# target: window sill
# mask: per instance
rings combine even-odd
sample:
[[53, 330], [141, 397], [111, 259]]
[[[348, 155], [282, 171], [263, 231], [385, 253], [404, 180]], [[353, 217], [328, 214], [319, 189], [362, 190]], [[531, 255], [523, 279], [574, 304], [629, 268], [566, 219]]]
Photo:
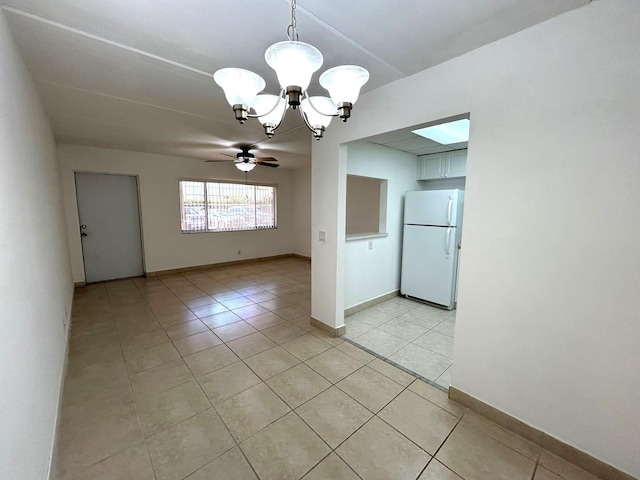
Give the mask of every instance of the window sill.
[[226, 230], [207, 230], [189, 231], [181, 230], [181, 233], [189, 235], [193, 234], [214, 233], [219, 233], [250, 232], [261, 231], [274, 230], [278, 229], [277, 225], [276, 227], [265, 227], [257, 228]]
[[383, 238], [388, 236], [388, 233], [380, 232], [373, 232], [369, 233], [347, 234], [346, 237], [346, 242], [370, 239], [377, 238]]

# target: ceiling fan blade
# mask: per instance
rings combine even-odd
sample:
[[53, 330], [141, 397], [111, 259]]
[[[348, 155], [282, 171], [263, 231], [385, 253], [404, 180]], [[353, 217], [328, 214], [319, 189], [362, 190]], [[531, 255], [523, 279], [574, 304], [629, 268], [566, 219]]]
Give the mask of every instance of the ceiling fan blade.
[[259, 161], [254, 162], [258, 165], [272, 167], [279, 167], [279, 165], [277, 164], [270, 163]]
[[268, 162], [275, 162], [279, 161], [275, 158], [273, 157], [265, 157], [261, 158], [256, 158], [257, 161]]
[[232, 161], [236, 161], [237, 159], [236, 155], [231, 155], [224, 153], [219, 153], [216, 155], [221, 156], [228, 157], [228, 159], [218, 158], [214, 159], [206, 160], [206, 162], [217, 162]]

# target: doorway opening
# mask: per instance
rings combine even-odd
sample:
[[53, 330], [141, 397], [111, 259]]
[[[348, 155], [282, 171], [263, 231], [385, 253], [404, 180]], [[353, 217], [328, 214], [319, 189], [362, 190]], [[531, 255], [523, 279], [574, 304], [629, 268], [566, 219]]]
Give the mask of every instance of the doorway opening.
[[[461, 236], [468, 142], [469, 113], [374, 136], [348, 144], [347, 174], [387, 179], [386, 210], [387, 214], [386, 237], [356, 240], [347, 237], [345, 248], [345, 339], [365, 349], [388, 362], [444, 390], [449, 389], [457, 309], [457, 279], [461, 257]], [[431, 192], [415, 195], [429, 204], [424, 211], [420, 208], [419, 213], [444, 210], [427, 221], [435, 226], [433, 235], [418, 236], [417, 240], [409, 238], [405, 216], [406, 192]], [[410, 266], [413, 270], [410, 279], [420, 287], [408, 296], [403, 295], [403, 270], [408, 271]], [[428, 294], [431, 290], [438, 291], [434, 301]], [[419, 242], [410, 251], [407, 244]], [[451, 211], [460, 215], [454, 222]], [[440, 271], [438, 275], [429, 275], [434, 271]]]

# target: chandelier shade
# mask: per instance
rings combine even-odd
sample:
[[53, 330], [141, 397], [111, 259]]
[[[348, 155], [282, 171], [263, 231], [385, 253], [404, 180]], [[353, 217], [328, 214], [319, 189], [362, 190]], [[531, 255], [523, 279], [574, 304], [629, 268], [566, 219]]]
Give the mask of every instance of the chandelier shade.
[[306, 90], [310, 83], [312, 75], [322, 66], [323, 61], [323, 57], [320, 51], [311, 45], [303, 42], [295, 41], [283, 41], [270, 46], [265, 53], [265, 59], [268, 65], [276, 72], [279, 83], [282, 89], [287, 90], [287, 87], [294, 86]]
[[238, 105], [244, 105], [250, 108], [253, 106], [257, 94], [263, 90], [266, 84], [263, 78], [256, 74], [250, 71], [238, 68], [225, 68], [215, 72], [214, 77], [214, 81], [224, 90], [226, 99], [231, 106]]
[[[301, 109], [306, 116], [309, 124], [314, 127], [318, 125], [325, 127], [328, 127], [332, 118], [337, 112], [336, 107], [329, 97], [314, 96], [313, 97], [305, 98], [301, 103]], [[320, 112], [327, 112], [325, 114]]]
[[277, 126], [283, 118], [287, 105], [286, 100], [276, 95], [266, 94], [261, 94], [257, 96], [253, 107], [261, 124], [273, 124]]
[[264, 128], [267, 135], [270, 139], [274, 134], [276, 129], [279, 125], [284, 117], [287, 106], [287, 103], [285, 99], [276, 95], [265, 94], [261, 94], [256, 97], [254, 105], [254, 110], [259, 121]]
[[366, 84], [369, 78], [369, 74], [367, 70], [361, 67], [353, 65], [344, 65], [329, 69], [322, 74], [319, 79], [320, 85], [328, 91], [332, 100], [336, 105], [347, 102], [352, 104], [357, 101], [361, 87]]
[[325, 130], [329, 125], [333, 116], [337, 115], [336, 107], [330, 98], [318, 96], [304, 98], [301, 103], [301, 109], [303, 116], [308, 127], [312, 131], [315, 138], [319, 140], [322, 137]]

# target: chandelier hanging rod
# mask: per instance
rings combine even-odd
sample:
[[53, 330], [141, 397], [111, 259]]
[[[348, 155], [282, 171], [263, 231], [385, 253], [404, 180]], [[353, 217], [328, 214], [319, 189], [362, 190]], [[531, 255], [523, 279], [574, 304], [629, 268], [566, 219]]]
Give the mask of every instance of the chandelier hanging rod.
[[299, 41], [299, 35], [296, 26], [297, 22], [296, 15], [297, 0], [291, 0], [291, 24], [287, 28], [287, 36], [290, 41]]
[[288, 41], [279, 42], [269, 47], [265, 53], [265, 60], [276, 72], [281, 89], [278, 95], [260, 94], [267, 83], [258, 75], [250, 71], [237, 68], [225, 68], [215, 72], [214, 79], [223, 89], [228, 102], [233, 108], [236, 119], [242, 124], [249, 118], [257, 118], [263, 126], [268, 137], [272, 137], [281, 123], [288, 108], [296, 109], [300, 105], [300, 113], [307, 127], [312, 131], [315, 138], [320, 139], [333, 116], [338, 116], [346, 122], [357, 99], [361, 88], [370, 79], [367, 69], [353, 65], [344, 65], [331, 68], [323, 73], [319, 79], [319, 84], [328, 91], [331, 98], [321, 96], [311, 97], [307, 90], [313, 73], [319, 69], [323, 61], [322, 53], [311, 45], [299, 41], [296, 14], [296, 0], [291, 0], [291, 22], [287, 29]]

